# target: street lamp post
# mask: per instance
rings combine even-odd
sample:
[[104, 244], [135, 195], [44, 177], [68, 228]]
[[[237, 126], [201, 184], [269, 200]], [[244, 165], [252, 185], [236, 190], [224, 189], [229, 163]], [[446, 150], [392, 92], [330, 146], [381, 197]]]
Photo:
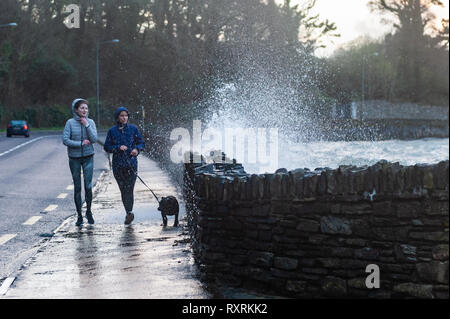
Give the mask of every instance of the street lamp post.
[[[361, 108], [363, 108], [365, 103], [365, 72], [366, 74], [365, 66], [367, 58], [365, 53], [363, 53], [362, 62], [362, 76], [361, 87], [362, 95]], [[380, 54], [377, 52], [373, 52], [375, 53], [370, 54], [370, 56], [377, 56]]]
[[0, 27], [14, 27], [18, 25], [18, 24], [14, 22], [12, 23], [4, 24], [0, 24]]
[[96, 75], [97, 95], [97, 125], [100, 129], [100, 97], [99, 78], [99, 49], [101, 44], [110, 43], [117, 43], [121, 40], [117, 39], [113, 39], [113, 40], [98, 42], [96, 46]]

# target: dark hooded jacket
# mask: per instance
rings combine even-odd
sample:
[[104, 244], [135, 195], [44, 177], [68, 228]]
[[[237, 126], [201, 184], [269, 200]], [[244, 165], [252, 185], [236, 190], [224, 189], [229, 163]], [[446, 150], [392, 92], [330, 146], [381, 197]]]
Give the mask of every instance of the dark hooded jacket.
[[[117, 170], [117, 168], [127, 168], [131, 166], [135, 170], [137, 170], [137, 160], [136, 156], [131, 156], [130, 154], [133, 149], [137, 149], [140, 153], [144, 149], [145, 143], [138, 129], [135, 125], [128, 123], [122, 126], [118, 121], [117, 125], [109, 129], [104, 146], [104, 150], [109, 153], [113, 153], [113, 157], [112, 166], [113, 170]], [[119, 107], [115, 113], [115, 119], [117, 120], [119, 114], [123, 111], [129, 112], [127, 108], [123, 107]], [[121, 144], [127, 146], [127, 151], [121, 151], [120, 149]]]

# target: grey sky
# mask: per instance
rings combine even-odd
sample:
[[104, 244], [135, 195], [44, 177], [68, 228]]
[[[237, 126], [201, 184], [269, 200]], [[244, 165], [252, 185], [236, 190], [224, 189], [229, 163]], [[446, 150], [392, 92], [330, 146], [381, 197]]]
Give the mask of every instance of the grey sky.
[[[336, 24], [338, 28], [337, 32], [341, 34], [341, 38], [333, 38], [325, 39], [324, 43], [328, 48], [319, 50], [317, 54], [321, 56], [326, 56], [331, 54], [335, 49], [344, 44], [361, 36], [368, 36], [374, 38], [379, 38], [392, 29], [389, 26], [381, 22], [382, 17], [378, 14], [370, 11], [367, 4], [370, 0], [317, 0], [316, 6], [311, 13], [314, 14], [320, 14], [321, 19], [328, 19]], [[445, 7], [434, 12], [441, 17], [448, 17], [449, 0], [443, 0]], [[303, 0], [292, 0], [292, 5], [301, 4]]]

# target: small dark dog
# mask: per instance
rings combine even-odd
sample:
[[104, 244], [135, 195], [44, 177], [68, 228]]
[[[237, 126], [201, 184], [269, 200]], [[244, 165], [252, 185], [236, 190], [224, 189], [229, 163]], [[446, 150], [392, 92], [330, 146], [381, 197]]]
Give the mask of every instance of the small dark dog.
[[160, 201], [158, 209], [161, 213], [163, 221], [163, 226], [167, 226], [167, 216], [175, 216], [173, 227], [177, 227], [178, 226], [178, 222], [179, 206], [177, 199], [173, 196], [168, 196], [166, 197], [162, 197]]

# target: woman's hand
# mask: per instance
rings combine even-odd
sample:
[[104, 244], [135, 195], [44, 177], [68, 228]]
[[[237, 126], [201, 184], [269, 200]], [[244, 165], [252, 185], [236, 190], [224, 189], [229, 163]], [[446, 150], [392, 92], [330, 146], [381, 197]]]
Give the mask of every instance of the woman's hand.
[[88, 140], [83, 140], [82, 145], [88, 145], [92, 143]]
[[80, 122], [81, 122], [83, 126], [87, 126], [88, 124], [88, 122], [85, 117], [80, 117]]
[[121, 145], [120, 148], [121, 151], [126, 151], [128, 149], [127, 146], [123, 145]]
[[137, 149], [133, 149], [130, 154], [133, 156], [137, 156], [139, 153]]

